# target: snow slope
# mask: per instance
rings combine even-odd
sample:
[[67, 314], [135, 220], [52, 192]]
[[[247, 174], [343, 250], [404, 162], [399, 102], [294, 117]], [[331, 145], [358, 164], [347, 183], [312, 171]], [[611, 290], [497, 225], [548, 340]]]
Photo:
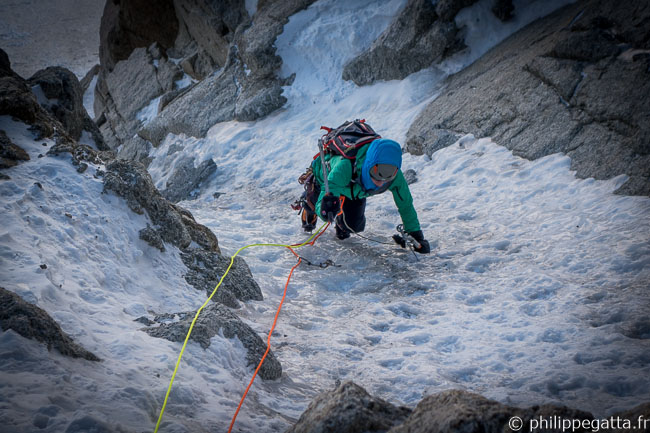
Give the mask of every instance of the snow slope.
[[[413, 406], [426, 394], [452, 388], [468, 389], [517, 406], [557, 401], [601, 416], [650, 400], [650, 324], [648, 320], [650, 268], [650, 198], [612, 195], [624, 177], [603, 181], [575, 179], [566, 156], [554, 155], [531, 162], [517, 157], [488, 138], [466, 137], [430, 158], [404, 155], [404, 169], [416, 169], [419, 181], [410, 187], [424, 232], [435, 248], [433, 255], [417, 257], [398, 247], [357, 238], [338, 242], [330, 229], [313, 247], [304, 247], [299, 253], [316, 264], [329, 259], [341, 267], [300, 267], [295, 273], [271, 344], [285, 371], [280, 381], [256, 381], [240, 413], [234, 431], [283, 431], [300, 415], [314, 395], [349, 378], [392, 403]], [[80, 176], [66, 159], [35, 157], [45, 149], [22, 125], [2, 117], [0, 127], [29, 150], [33, 160], [6, 171], [13, 180], [0, 182], [4, 224], [0, 230], [2, 285], [49, 311], [76, 340], [104, 360], [101, 364], [64, 358], [10, 331], [0, 334], [0, 422], [11, 431], [61, 431], [82, 432], [105, 422], [128, 431], [152, 431], [181, 345], [146, 336], [134, 319], [149, 312], [176, 312], [197, 308], [206, 297], [184, 283], [184, 267], [173, 247], [163, 254], [137, 239], [147, 218], [132, 214], [121, 200], [101, 193], [101, 181], [93, 177], [94, 166]], [[243, 245], [256, 242], [297, 242], [307, 238], [289, 204], [302, 192], [296, 180], [314, 155], [320, 124], [334, 126], [347, 118], [364, 117], [384, 136], [402, 141], [413, 118], [436, 93], [446, 72], [468, 65], [485, 46], [478, 44], [441, 66], [395, 81], [359, 88], [340, 80], [342, 65], [382, 32], [405, 1], [322, 0], [291, 18], [275, 45], [285, 61], [282, 74], [297, 73], [295, 83], [284, 91], [289, 100], [286, 108], [258, 122], [216, 124], [205, 139], [170, 135], [152, 154], [150, 170], [158, 186], [164, 185], [178, 157], [214, 158], [219, 170], [196, 201], [181, 203], [217, 234], [223, 252], [230, 255]], [[225, 431], [253, 370], [245, 367], [245, 352], [240, 342], [216, 336], [207, 351], [190, 342], [177, 376], [160, 431]], [[252, 248], [242, 253], [263, 291], [266, 300], [248, 303], [237, 313], [266, 339], [294, 256], [282, 249]], [[390, 196], [381, 195], [368, 200], [366, 237], [388, 243], [400, 218]], [[330, 32], [333, 21], [361, 20], [344, 34]], [[540, 1], [529, 6], [540, 15], [559, 5], [556, 1], [540, 12]], [[481, 4], [462, 12], [460, 19], [474, 15]], [[478, 25], [469, 28], [467, 33], [487, 31]], [[171, 147], [183, 149], [168, 156]]]

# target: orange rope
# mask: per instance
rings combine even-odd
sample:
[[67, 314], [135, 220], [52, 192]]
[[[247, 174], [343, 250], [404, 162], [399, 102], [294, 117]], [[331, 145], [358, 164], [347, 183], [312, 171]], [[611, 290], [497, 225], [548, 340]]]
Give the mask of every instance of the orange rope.
[[[298, 262], [293, 266], [290, 272], [284, 288], [284, 292], [281, 300], [275, 315], [275, 317], [267, 339], [267, 348], [258, 365], [241, 399], [237, 409], [233, 417], [227, 433], [231, 433], [233, 427], [239, 412], [250, 388], [252, 385], [270, 349], [271, 343], [271, 337], [275, 328], [279, 314], [286, 296], [288, 285], [294, 271], [300, 264], [302, 260], [295, 252], [292, 248], [288, 247], [289, 250], [298, 258]], [[314, 240], [314, 241], [318, 238], [319, 234]]]
[[[276, 326], [277, 321], [286, 296], [288, 285], [295, 269], [301, 264], [302, 260], [298, 254], [290, 247], [294, 246], [298, 246], [301, 244], [294, 244], [287, 248], [298, 258], [298, 262], [291, 268], [289, 275], [285, 284], [283, 295], [275, 315], [274, 320], [267, 338], [267, 348], [258, 365], [240, 401], [236, 411], [231, 421], [228, 431], [228, 433], [232, 433], [232, 429], [246, 397], [271, 347], [271, 337]], [[330, 224], [329, 222], [322, 231], [310, 242], [306, 245], [314, 245], [317, 239], [326, 231]], [[341, 200], [340, 211], [336, 216], [342, 214], [345, 197], [341, 195]]]

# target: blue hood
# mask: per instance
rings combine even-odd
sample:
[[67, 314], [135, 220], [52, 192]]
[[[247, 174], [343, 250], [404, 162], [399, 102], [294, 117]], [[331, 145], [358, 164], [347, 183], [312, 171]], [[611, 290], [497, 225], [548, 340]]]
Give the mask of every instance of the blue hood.
[[362, 173], [361, 177], [363, 186], [366, 190], [371, 190], [380, 188], [374, 184], [370, 176], [370, 169], [377, 164], [388, 164], [396, 166], [400, 169], [402, 161], [402, 149], [398, 143], [389, 139], [377, 139], [372, 142], [369, 147], [362, 168]]

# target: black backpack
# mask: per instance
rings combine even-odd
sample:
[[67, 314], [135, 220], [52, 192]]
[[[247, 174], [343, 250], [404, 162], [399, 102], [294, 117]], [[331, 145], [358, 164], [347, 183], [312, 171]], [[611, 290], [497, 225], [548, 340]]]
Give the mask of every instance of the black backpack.
[[[330, 153], [340, 155], [347, 159], [354, 160], [359, 149], [377, 139], [381, 138], [370, 125], [365, 122], [365, 118], [361, 120], [357, 119], [353, 121], [347, 121], [336, 128], [331, 128], [324, 126], [320, 128], [328, 132], [321, 137], [324, 153]], [[315, 159], [320, 155], [318, 154], [313, 158]]]

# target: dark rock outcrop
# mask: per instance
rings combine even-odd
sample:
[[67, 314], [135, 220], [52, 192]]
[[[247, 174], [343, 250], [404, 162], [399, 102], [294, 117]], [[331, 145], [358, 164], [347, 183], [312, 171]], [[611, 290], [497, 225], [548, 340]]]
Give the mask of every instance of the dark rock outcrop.
[[[122, 157], [135, 157], [146, 164], [145, 153], [151, 144], [157, 146], [168, 133], [183, 134], [201, 137], [216, 123], [229, 120], [251, 121], [265, 116], [282, 106], [287, 101], [282, 95], [282, 86], [289, 84], [294, 78], [282, 79], [276, 75], [282, 60], [275, 53], [274, 43], [290, 16], [310, 5], [315, 0], [291, 0], [260, 2], [254, 20], [249, 17], [243, 0], [233, 0], [218, 3], [199, 0], [179, 1], [175, 2], [179, 30], [172, 48], [151, 36], [158, 44], [131, 50], [127, 58], [112, 65], [103, 61], [96, 91], [95, 112], [103, 134], [111, 149], [123, 145]], [[141, 112], [153, 99], [159, 101], [154, 118], [146, 121], [137, 118]], [[199, 81], [182, 88], [178, 87], [179, 75], [185, 73]], [[167, 70], [162, 80], [160, 76], [162, 70]], [[138, 89], [134, 96], [133, 87]]]
[[111, 72], [116, 63], [129, 57], [135, 48], [148, 46], [155, 42], [166, 48], [172, 47], [178, 33], [179, 24], [175, 14], [174, 0], [131, 0], [127, 1], [107, 0], [105, 6], [100, 27], [100, 61], [103, 68]]
[[[452, 19], [458, 11], [448, 12], [452, 18], [440, 18], [436, 10], [445, 2], [439, 1], [435, 8], [431, 0], [409, 0], [406, 6], [391, 24], [372, 45], [369, 50], [358, 56], [345, 65], [342, 76], [344, 80], [350, 80], [359, 86], [370, 84], [378, 80], [402, 79], [415, 72], [428, 67], [436, 61], [455, 52], [465, 46], [457, 37], [458, 30]], [[446, 4], [445, 12], [453, 6]]]
[[187, 199], [191, 199], [195, 198], [193, 195], [203, 182], [209, 178], [217, 170], [217, 166], [212, 159], [205, 160], [195, 168], [193, 158], [186, 158], [176, 163], [174, 171], [166, 183], [165, 188], [162, 192], [163, 196], [174, 203]]
[[528, 26], [510, 37], [463, 71], [451, 77], [442, 93], [414, 121], [407, 134], [406, 150], [414, 154], [431, 153], [454, 142], [454, 138], [470, 133], [480, 137], [487, 136], [522, 157], [533, 159], [560, 152], [570, 155], [576, 176], [606, 179], [625, 173], [630, 178], [617, 192], [624, 194], [650, 195], [650, 124], [646, 120], [650, 115], [650, 54], [650, 6], [646, 3], [622, 3], [611, 0], [584, 0], [568, 6]]
[[10, 61], [5, 51], [0, 48], [0, 115], [9, 115], [26, 123], [31, 125], [40, 138], [53, 136], [54, 128], [47, 112], [41, 108], [35, 96], [32, 92], [28, 83], [11, 69]]
[[146, 211], [164, 241], [172, 244], [181, 249], [188, 248], [192, 241], [211, 251], [219, 252], [217, 238], [206, 228], [199, 228], [191, 214], [187, 211], [171, 203], [162, 196], [153, 183], [151, 177], [142, 164], [132, 161], [121, 160], [117, 159], [107, 164], [104, 180], [104, 192], [113, 192], [119, 196], [124, 198], [131, 209], [138, 214], [142, 214]]
[[[204, 348], [209, 347], [211, 338], [215, 336], [220, 332], [227, 338], [237, 337], [247, 350], [247, 365], [256, 367], [268, 347], [252, 328], [243, 322], [233, 313], [224, 306], [219, 304], [211, 304], [202, 310], [193, 328], [190, 339], [197, 342]], [[172, 315], [164, 315], [155, 317], [151, 323], [159, 323], [159, 326], [142, 329], [152, 336], [176, 342], [184, 342], [191, 323], [195, 316], [195, 312], [186, 312]], [[267, 380], [274, 380], [280, 378], [282, 374], [282, 366], [270, 349], [259, 372], [261, 378]], [[181, 319], [173, 323], [164, 323], [175, 318]]]
[[[576, 432], [590, 432], [597, 429], [593, 414], [563, 406], [549, 404], [532, 406], [528, 408], [519, 408], [506, 405], [467, 391], [451, 390], [424, 397], [413, 411], [404, 407], [396, 407], [389, 403], [371, 396], [362, 388], [352, 382], [345, 382], [332, 391], [323, 392], [313, 400], [295, 425], [286, 431], [289, 433], [315, 433], [370, 432], [405, 433], [455, 433], [472, 432], [495, 433], [522, 431], [554, 432], [560, 430], [559, 420], [574, 420], [582, 425], [574, 427]], [[613, 414], [610, 418], [631, 421], [633, 430], [638, 420], [650, 419], [650, 403], [644, 403], [630, 410]], [[603, 423], [600, 431], [612, 432], [629, 430], [609, 430]], [[640, 425], [636, 431], [650, 431], [647, 426]]]
[[411, 412], [408, 408], [395, 406], [383, 400], [371, 396], [362, 388], [352, 382], [345, 382], [332, 391], [324, 392], [313, 400], [295, 425], [285, 433], [345, 433], [368, 432], [387, 432], [392, 426], [402, 423]]
[[[391, 429], [389, 433], [415, 433], [436, 432], [445, 433], [478, 431], [488, 433], [500, 433], [514, 430], [509, 427], [509, 420], [513, 417], [519, 417], [526, 431], [530, 431], [528, 427], [531, 419], [559, 417], [564, 419], [587, 420], [594, 419], [591, 414], [561, 406], [550, 405], [536, 406], [526, 409], [522, 409], [508, 406], [467, 391], [452, 390], [425, 397], [416, 407], [413, 412], [404, 423]], [[590, 429], [579, 429], [575, 431], [586, 432]]]
[[[197, 289], [206, 291], [208, 295], [212, 293], [230, 264], [230, 259], [219, 254], [195, 248], [186, 250], [181, 253], [181, 258], [188, 269], [185, 280]], [[241, 257], [236, 257], [228, 274], [217, 291], [213, 299], [232, 308], [239, 308], [238, 300], [242, 301], [255, 300], [262, 301], [263, 297], [260, 287], [255, 281], [245, 261]]]
[[25, 161], [30, 159], [29, 155], [20, 147], [16, 145], [11, 141], [3, 130], [0, 130], [0, 168], [7, 168], [12, 167], [18, 164], [18, 161]]
[[[130, 208], [139, 215], [146, 212], [154, 225], [140, 232], [140, 237], [155, 248], [162, 249], [161, 241], [168, 242], [182, 250], [181, 256], [183, 261], [188, 268], [188, 272], [185, 276], [186, 281], [199, 290], [212, 293], [231, 260], [221, 256], [216, 236], [206, 227], [196, 222], [190, 212], [164, 198], [156, 188], [149, 174], [143, 165], [137, 162], [117, 159], [107, 163], [104, 178], [104, 192], [112, 192], [125, 199]], [[248, 267], [243, 259], [236, 259], [227, 277], [213, 300], [235, 308], [239, 307], [237, 300], [245, 301], [253, 299], [262, 300], [262, 294]], [[191, 247], [193, 241], [199, 247]]]
[[75, 140], [79, 140], [84, 130], [90, 133], [99, 150], [108, 150], [101, 133], [94, 121], [90, 118], [83, 105], [83, 90], [79, 81], [75, 75], [67, 69], [62, 67], [49, 67], [35, 73], [28, 81], [32, 87], [38, 87], [47, 100], [39, 101], [42, 107], [51, 113], [64, 127], [69, 135]]
[[[108, 144], [113, 150], [123, 143], [128, 143], [142, 126], [145, 120], [138, 114], [154, 100], [167, 92], [178, 90], [177, 80], [183, 77], [183, 73], [180, 67], [168, 59], [164, 52], [156, 42], [146, 48], [137, 48], [133, 50], [127, 60], [119, 61], [109, 73], [103, 66], [95, 90], [94, 110], [97, 117], [98, 124]], [[153, 107], [154, 115], [158, 112], [158, 107]]]
[[83, 348], [73, 341], [69, 335], [65, 333], [46, 311], [25, 301], [19, 296], [12, 292], [0, 287], [0, 325], [3, 331], [10, 329], [26, 338], [36, 340], [47, 345], [48, 350], [55, 349], [63, 355], [75, 358], [82, 358], [92, 361], [101, 361], [97, 356]]

